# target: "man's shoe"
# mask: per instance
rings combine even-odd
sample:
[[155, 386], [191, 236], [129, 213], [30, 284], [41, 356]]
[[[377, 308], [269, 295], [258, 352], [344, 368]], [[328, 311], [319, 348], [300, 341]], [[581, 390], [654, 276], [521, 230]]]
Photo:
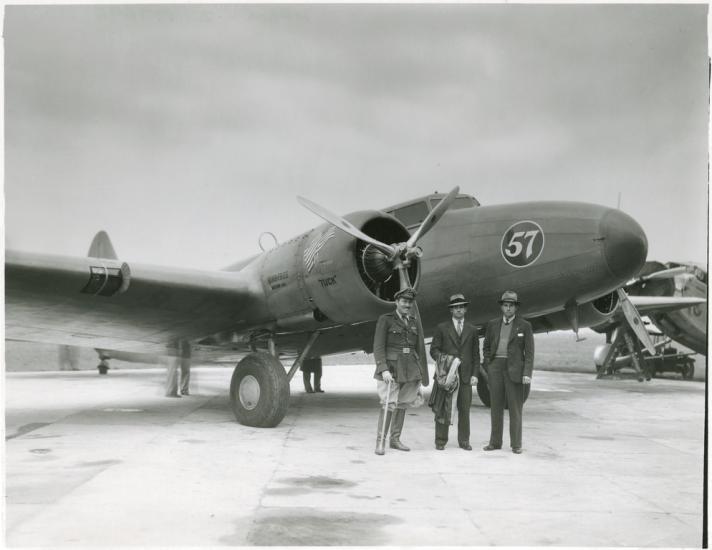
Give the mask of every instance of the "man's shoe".
[[410, 448], [404, 445], [399, 441], [401, 440], [391, 440], [390, 444], [390, 448], [395, 449], [402, 451], [410, 451]]
[[445, 446], [440, 444], [436, 444], [436, 449], [439, 450], [444, 450], [445, 448]]
[[496, 447], [490, 444], [489, 444], [484, 447], [483, 448], [484, 451], [490, 451], [499, 450], [502, 448], [500, 447]]
[[515, 454], [522, 454], [522, 448], [518, 447], [516, 448], [512, 448], [512, 452]]
[[470, 451], [472, 450], [472, 446], [468, 443], [462, 443], [461, 445], [460, 443], [460, 448], [464, 449], [462, 450]]

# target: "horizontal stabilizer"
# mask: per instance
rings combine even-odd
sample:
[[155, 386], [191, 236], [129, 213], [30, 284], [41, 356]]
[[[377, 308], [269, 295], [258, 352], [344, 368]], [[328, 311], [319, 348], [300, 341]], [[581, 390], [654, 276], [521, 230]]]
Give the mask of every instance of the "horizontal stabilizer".
[[653, 313], [683, 309], [701, 304], [706, 303], [706, 299], [693, 297], [670, 297], [648, 296], [628, 296], [629, 300], [638, 310], [642, 314]]
[[110, 239], [107, 233], [103, 230], [100, 230], [94, 237], [91, 243], [88, 253], [88, 257], [108, 259], [118, 259], [118, 258]]

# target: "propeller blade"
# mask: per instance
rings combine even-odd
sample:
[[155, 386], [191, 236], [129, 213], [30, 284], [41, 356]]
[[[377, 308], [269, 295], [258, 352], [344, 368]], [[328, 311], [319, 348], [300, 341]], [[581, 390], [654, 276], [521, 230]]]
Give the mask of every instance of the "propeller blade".
[[678, 275], [686, 273], [692, 273], [692, 270], [690, 266], [677, 266], [679, 267], [670, 268], [651, 273], [651, 274], [636, 277], [627, 282], [625, 287], [650, 280], [669, 279], [673, 278]]
[[666, 279], [673, 278], [677, 275], [691, 272], [690, 268], [686, 266], [681, 266], [658, 271], [640, 278], [643, 281], [657, 279]]
[[414, 247], [417, 241], [429, 231], [440, 219], [450, 206], [459, 192], [459, 186], [455, 186], [448, 194], [430, 213], [409, 239], [406, 244], [408, 249]]
[[392, 257], [396, 255], [397, 251], [394, 247], [379, 241], [365, 234], [348, 221], [334, 214], [313, 202], [301, 196], [296, 196], [299, 203], [329, 223], [348, 234], [354, 237], [370, 244]]
[[624, 290], [619, 288], [617, 291], [622, 311], [629, 325], [641, 342], [652, 356], [656, 354], [656, 349], [650, 337], [636, 308], [630, 301]]

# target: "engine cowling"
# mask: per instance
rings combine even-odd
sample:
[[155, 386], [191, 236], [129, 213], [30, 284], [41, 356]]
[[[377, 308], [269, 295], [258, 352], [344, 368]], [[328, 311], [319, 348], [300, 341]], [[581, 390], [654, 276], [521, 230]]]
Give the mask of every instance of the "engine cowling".
[[[579, 326], [584, 327], [590, 327], [598, 331], [606, 331], [602, 328], [608, 324], [618, 306], [618, 297], [616, 293], [612, 292], [596, 299], [590, 302], [578, 305], [576, 314], [578, 319]], [[570, 319], [565, 311], [560, 311], [532, 320], [538, 330], [541, 329], [549, 331], [562, 330], [569, 330], [572, 328]]]
[[[398, 275], [388, 257], [373, 246], [354, 238], [330, 224], [323, 224], [267, 252], [261, 266], [262, 282], [270, 312], [277, 321], [278, 327], [284, 330], [306, 330], [330, 324], [370, 320], [391, 309], [395, 294], [400, 287]], [[392, 216], [376, 211], [363, 211], [344, 216], [347, 220], [366, 234], [386, 244], [405, 242], [410, 236], [406, 228]], [[408, 269], [412, 285], [417, 287], [420, 271], [419, 261], [414, 259]]]

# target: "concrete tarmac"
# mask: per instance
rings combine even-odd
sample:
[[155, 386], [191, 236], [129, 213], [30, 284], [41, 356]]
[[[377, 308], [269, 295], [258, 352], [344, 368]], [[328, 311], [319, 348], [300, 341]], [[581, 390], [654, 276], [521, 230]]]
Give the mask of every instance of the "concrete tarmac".
[[11, 546], [76, 546], [441, 545], [701, 547], [702, 539], [704, 383], [674, 379], [596, 381], [593, 375], [535, 371], [533, 388], [524, 410], [524, 453], [516, 456], [509, 451], [505, 417], [505, 449], [487, 453], [481, 450], [489, 435], [489, 411], [476, 399], [471, 411], [473, 452], [458, 448], [455, 426], [445, 452], [434, 449], [433, 414], [426, 406], [408, 411], [402, 438], [412, 452], [389, 450], [383, 458], [374, 454], [378, 406], [371, 366], [324, 367], [324, 394], [305, 394], [299, 374], [293, 379], [289, 413], [275, 429], [253, 429], [234, 422], [227, 397], [231, 368], [193, 368], [192, 396], [176, 399], [162, 397], [163, 370], [111, 370], [106, 377], [92, 372], [6, 373], [6, 545]]

